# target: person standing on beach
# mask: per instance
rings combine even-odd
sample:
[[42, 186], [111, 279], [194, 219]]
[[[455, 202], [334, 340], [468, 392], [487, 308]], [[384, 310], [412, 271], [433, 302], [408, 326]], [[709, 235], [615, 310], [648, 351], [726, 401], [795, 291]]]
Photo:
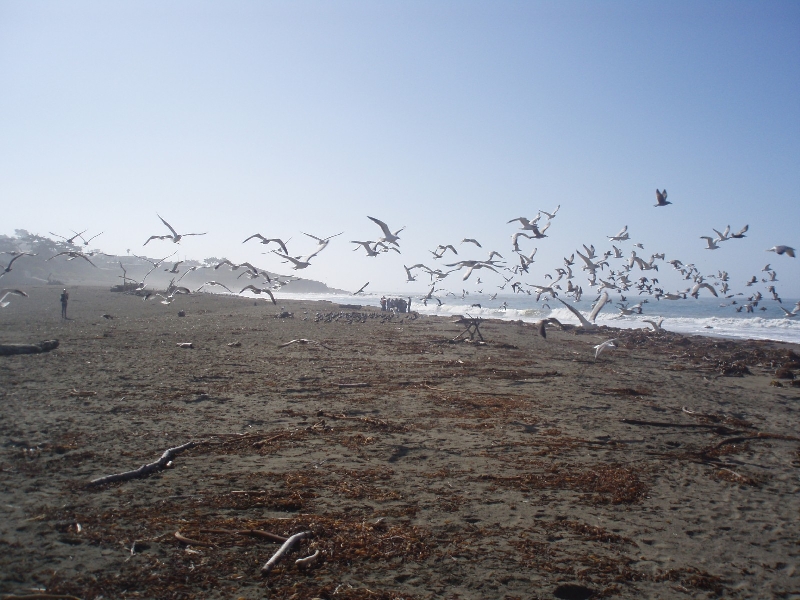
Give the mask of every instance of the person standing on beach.
[[62, 319], [67, 319], [67, 310], [69, 295], [65, 287], [60, 297], [61, 305], [62, 309], [61, 314]]

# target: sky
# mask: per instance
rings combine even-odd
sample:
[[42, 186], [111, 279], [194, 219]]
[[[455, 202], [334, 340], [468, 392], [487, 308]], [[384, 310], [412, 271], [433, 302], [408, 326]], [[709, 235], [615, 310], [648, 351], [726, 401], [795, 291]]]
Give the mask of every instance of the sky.
[[[91, 245], [109, 253], [165, 256], [176, 249], [169, 240], [143, 241], [167, 232], [157, 214], [181, 232], [209, 232], [180, 242], [180, 258], [225, 257], [355, 290], [369, 280], [371, 290], [426, 290], [427, 275], [407, 284], [403, 265], [443, 266], [429, 254], [439, 244], [454, 244], [461, 259], [485, 259], [495, 249], [513, 266], [510, 236], [519, 228], [511, 219], [561, 207], [544, 239], [521, 243], [524, 253], [539, 249], [525, 283], [538, 284], [583, 243], [610, 250], [609, 238], [627, 224], [632, 239], [619, 245], [628, 256], [634, 242], [642, 242], [641, 257], [656, 251], [696, 266], [705, 276], [726, 269], [737, 288], [768, 263], [776, 270], [782, 295], [800, 297], [800, 260], [764, 252], [779, 243], [800, 249], [800, 10], [798, 2], [492, 2], [448, 1], [360, 2], [44, 1], [0, 0], [0, 234], [12, 235], [17, 228], [41, 234], [101, 233]], [[317, 244], [302, 231], [322, 238], [343, 232], [303, 270], [294, 272], [266, 247], [243, 239], [255, 233], [287, 240], [292, 256], [310, 254]], [[401, 229], [400, 251], [369, 258], [350, 240], [376, 240], [381, 233], [368, 215]], [[748, 236], [709, 252], [700, 236], [748, 224]], [[454, 273], [442, 285], [455, 291], [479, 285]], [[655, 208], [655, 189], [667, 189], [671, 206]], [[499, 274], [483, 272], [486, 285], [502, 284]], [[460, 243], [463, 238], [477, 238], [484, 248]], [[664, 280], [668, 292], [683, 284]]]

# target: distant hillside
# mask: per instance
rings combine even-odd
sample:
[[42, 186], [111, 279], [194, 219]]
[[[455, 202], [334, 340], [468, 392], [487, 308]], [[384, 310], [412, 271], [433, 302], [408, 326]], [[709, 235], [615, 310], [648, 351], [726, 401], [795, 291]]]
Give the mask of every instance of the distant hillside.
[[[127, 281], [139, 282], [146, 277], [147, 288], [155, 290], [166, 288], [172, 279], [177, 280], [182, 277], [180, 284], [194, 290], [207, 281], [216, 281], [224, 284], [236, 293], [250, 283], [259, 287], [274, 287], [290, 293], [347, 293], [341, 290], [330, 288], [322, 282], [294, 277], [260, 269], [271, 280], [268, 284], [264, 276], [252, 279], [245, 275], [245, 266], [233, 271], [228, 264], [215, 268], [223, 259], [212, 257], [201, 261], [187, 260], [174, 267], [175, 262], [167, 260], [154, 269], [153, 263], [164, 257], [150, 258], [145, 256], [126, 255], [122, 256], [108, 255], [98, 250], [91, 250], [82, 244], [70, 244], [65, 241], [58, 241], [22, 230], [15, 230], [15, 236], [0, 235], [0, 271], [6, 267], [14, 254], [28, 251], [36, 256], [23, 256], [17, 259], [12, 266], [12, 270], [0, 279], [0, 284], [3, 288], [47, 284], [58, 286], [85, 285], [113, 287]], [[60, 252], [83, 252], [93, 264], [80, 257], [72, 258], [67, 255], [57, 256]], [[189, 267], [198, 267], [195, 271], [187, 273]]]

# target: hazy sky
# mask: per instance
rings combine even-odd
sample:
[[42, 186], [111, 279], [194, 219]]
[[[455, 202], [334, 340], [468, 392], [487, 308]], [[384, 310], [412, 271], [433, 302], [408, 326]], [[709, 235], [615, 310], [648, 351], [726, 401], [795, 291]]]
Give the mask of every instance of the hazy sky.
[[[20, 228], [39, 233], [104, 232], [92, 245], [109, 252], [163, 256], [174, 251], [170, 241], [143, 242], [152, 234], [166, 233], [157, 212], [182, 232], [210, 232], [180, 243], [181, 257], [222, 256], [289, 273], [268, 247], [242, 240], [254, 233], [287, 239], [292, 255], [308, 254], [316, 245], [300, 231], [324, 237], [343, 231], [300, 275], [352, 291], [370, 280], [372, 290], [408, 289], [402, 264], [435, 264], [427, 250], [450, 242], [462, 249], [458, 258], [483, 258], [494, 248], [513, 263], [510, 219], [562, 206], [545, 239], [521, 244], [527, 252], [540, 248], [527, 282], [538, 283], [583, 242], [609, 249], [608, 238], [627, 224], [633, 240], [622, 244], [627, 256], [634, 241], [643, 242], [645, 259], [654, 251], [698, 265], [705, 274], [727, 268], [737, 289], [768, 262], [777, 269], [782, 295], [800, 297], [800, 260], [764, 252], [776, 243], [800, 248], [800, 2], [384, 2], [0, 1], [0, 234]], [[380, 233], [367, 214], [401, 228], [401, 251], [367, 259], [349, 240], [374, 240]], [[735, 231], [749, 223], [748, 236], [709, 252], [699, 237], [730, 224]], [[655, 189], [667, 187], [672, 206], [655, 209]], [[479, 239], [485, 250], [458, 244], [465, 236]], [[446, 282], [454, 291], [466, 286], [455, 273]]]

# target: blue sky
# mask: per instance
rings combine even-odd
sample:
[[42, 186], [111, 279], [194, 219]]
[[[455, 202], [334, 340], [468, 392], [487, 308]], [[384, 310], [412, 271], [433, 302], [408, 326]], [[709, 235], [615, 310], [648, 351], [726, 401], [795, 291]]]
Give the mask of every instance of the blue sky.
[[[424, 283], [406, 285], [403, 266], [421, 262], [437, 267], [428, 252], [441, 242], [463, 248], [458, 258], [482, 258], [494, 248], [513, 264], [510, 219], [562, 206], [545, 239], [522, 244], [527, 252], [538, 246], [537, 262], [523, 281], [537, 284], [583, 242], [608, 249], [607, 238], [628, 224], [632, 239], [645, 245], [641, 255], [657, 252], [697, 265], [706, 275], [725, 268], [741, 284], [769, 262], [778, 272], [782, 295], [800, 296], [800, 260], [764, 252], [776, 243], [800, 248], [800, 203], [800, 4], [793, 2], [90, 2], [0, 1], [0, 234], [22, 228], [34, 232], [103, 231], [95, 245], [110, 253], [140, 252], [149, 235], [164, 233], [156, 211], [183, 232], [209, 231], [208, 235], [181, 241], [182, 257], [224, 256], [286, 273], [290, 270], [258, 244], [240, 242], [253, 233], [288, 239], [291, 255], [308, 254], [315, 246], [301, 231], [323, 237], [345, 231], [299, 275], [351, 290], [370, 280], [372, 290], [423, 289]], [[366, 216], [379, 217], [401, 232], [402, 255], [363, 256], [349, 241], [376, 238], [380, 231]], [[748, 237], [709, 252], [699, 237], [730, 224], [734, 231], [749, 223]], [[152, 256], [171, 253], [173, 244], [163, 240], [144, 248]], [[655, 209], [655, 189], [667, 187], [672, 206]], [[458, 291], [472, 283], [453, 274], [444, 283]], [[457, 245], [465, 236], [479, 239], [486, 251]]]

